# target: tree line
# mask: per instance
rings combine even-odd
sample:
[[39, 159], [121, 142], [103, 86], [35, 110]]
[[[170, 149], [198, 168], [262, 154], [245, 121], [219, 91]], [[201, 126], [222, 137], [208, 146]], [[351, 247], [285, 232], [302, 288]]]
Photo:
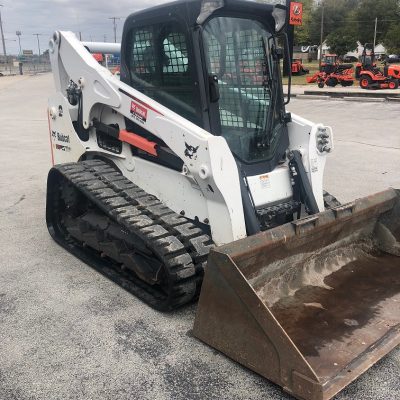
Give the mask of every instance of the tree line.
[[314, 0], [300, 0], [303, 4], [303, 25], [295, 28], [295, 46], [320, 44], [321, 17], [324, 12], [323, 36], [332, 52], [342, 55], [357, 48], [357, 41], [363, 43], [374, 43], [375, 20], [377, 17], [377, 28], [376, 43], [382, 43], [389, 53], [400, 54], [400, 0], [322, 0], [318, 2]]

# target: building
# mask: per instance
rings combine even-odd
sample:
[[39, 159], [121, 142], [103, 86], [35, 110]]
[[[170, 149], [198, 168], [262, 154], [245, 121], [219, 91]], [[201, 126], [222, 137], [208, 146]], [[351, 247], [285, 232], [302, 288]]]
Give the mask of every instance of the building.
[[[364, 45], [362, 45], [358, 40], [357, 44], [357, 48], [353, 51], [348, 52], [345, 56], [352, 56], [357, 58], [358, 59], [360, 58], [362, 54], [364, 49]], [[386, 48], [381, 44], [377, 44], [374, 50], [376, 57], [382, 56], [386, 54]]]
[[317, 60], [318, 52], [318, 46], [314, 45], [310, 45], [308, 46], [294, 46], [293, 49], [293, 59], [300, 59], [303, 61], [308, 61], [310, 62], [314, 60]]

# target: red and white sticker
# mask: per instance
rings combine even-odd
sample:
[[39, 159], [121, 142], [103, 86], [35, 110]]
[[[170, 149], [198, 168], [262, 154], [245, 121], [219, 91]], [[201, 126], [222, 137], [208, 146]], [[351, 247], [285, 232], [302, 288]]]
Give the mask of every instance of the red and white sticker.
[[290, 14], [289, 21], [290, 25], [299, 26], [301, 26], [303, 21], [303, 4], [299, 2], [291, 2], [290, 5]]
[[137, 103], [133, 101], [131, 103], [131, 109], [130, 111], [132, 115], [138, 122], [142, 123], [146, 123], [148, 110], [144, 107]]

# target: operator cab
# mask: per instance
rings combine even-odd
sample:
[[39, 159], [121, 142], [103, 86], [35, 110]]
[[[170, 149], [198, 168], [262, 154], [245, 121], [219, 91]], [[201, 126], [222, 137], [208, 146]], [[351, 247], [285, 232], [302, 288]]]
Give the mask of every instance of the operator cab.
[[336, 64], [337, 60], [337, 55], [335, 54], [326, 54], [324, 55], [323, 56], [323, 63], [327, 64], [332, 65]]
[[335, 54], [325, 54], [322, 56], [321, 71], [326, 73], [329, 74], [333, 73], [338, 63], [337, 60], [337, 55]]
[[[289, 144], [287, 128], [289, 117], [285, 110], [280, 71], [280, 61], [284, 53], [278, 46], [278, 37], [285, 22], [286, 9], [278, 6], [243, 0], [208, 1], [184, 0], [156, 7], [133, 14], [127, 18], [124, 28], [121, 53], [121, 80], [167, 107], [188, 120], [215, 135], [224, 136], [241, 169], [254, 176], [258, 171], [267, 172], [273, 170], [284, 157]], [[155, 137], [131, 121], [127, 121], [128, 128], [157, 141]]]

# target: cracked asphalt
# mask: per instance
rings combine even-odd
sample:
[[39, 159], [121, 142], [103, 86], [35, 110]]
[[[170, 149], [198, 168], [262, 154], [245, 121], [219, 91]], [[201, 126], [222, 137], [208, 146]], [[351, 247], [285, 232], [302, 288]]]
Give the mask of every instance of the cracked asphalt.
[[[51, 74], [0, 79], [0, 364], [0, 400], [133, 399], [194, 399], [242, 399], [287, 400], [292, 399], [279, 388], [193, 338], [190, 333], [194, 320], [196, 304], [170, 314], [156, 312], [69, 254], [50, 239], [44, 222], [46, 176], [50, 166], [50, 152], [46, 113], [47, 97], [54, 90]], [[316, 122], [323, 122], [333, 127], [335, 134], [335, 150], [327, 163], [326, 188], [344, 202], [393, 186], [400, 189], [400, 105], [385, 103], [352, 103], [339, 101], [293, 100], [288, 109]], [[398, 347], [338, 395], [335, 399], [396, 400], [400, 398], [400, 351]]]

